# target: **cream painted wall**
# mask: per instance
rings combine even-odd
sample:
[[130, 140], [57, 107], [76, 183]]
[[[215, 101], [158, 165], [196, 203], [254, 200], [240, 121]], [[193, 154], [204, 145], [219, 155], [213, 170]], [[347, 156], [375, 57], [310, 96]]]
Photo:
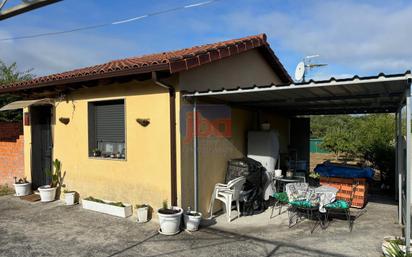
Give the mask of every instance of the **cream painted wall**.
[[[248, 111], [234, 108], [226, 107], [230, 109], [230, 117], [232, 125], [232, 133], [231, 137], [225, 138], [221, 138], [213, 136], [207, 137], [200, 137], [198, 142], [199, 156], [199, 210], [205, 215], [210, 202], [210, 199], [215, 183], [224, 183], [225, 179], [227, 164], [228, 160], [235, 158], [239, 158], [244, 157], [246, 153], [247, 131], [253, 128], [253, 113]], [[182, 206], [185, 208], [190, 205], [193, 209], [194, 203], [193, 160], [193, 141], [182, 142], [181, 147], [182, 164], [181, 168], [182, 176]], [[214, 209], [217, 210], [221, 207], [218, 201]], [[201, 115], [204, 118], [202, 111], [197, 115]]]
[[[150, 82], [142, 83], [135, 82], [126, 84], [116, 84], [87, 89], [78, 90], [68, 96], [68, 100], [55, 103], [55, 112], [57, 120], [61, 117], [70, 117], [70, 123], [65, 125], [57, 121], [53, 129], [54, 139], [54, 158], [61, 160], [63, 170], [67, 172], [65, 183], [69, 189], [79, 192], [81, 197], [93, 196], [98, 198], [135, 204], [140, 203], [147, 203], [156, 209], [161, 206], [163, 200], [170, 200], [170, 151], [169, 108], [169, 95], [166, 90]], [[88, 101], [108, 100], [111, 99], [125, 99], [126, 127], [126, 149], [127, 153], [126, 160], [113, 160], [90, 158], [88, 154]], [[25, 162], [30, 164], [30, 127], [25, 125]], [[149, 118], [151, 123], [146, 128], [136, 123], [136, 118]], [[26, 165], [26, 175], [30, 177], [30, 165]]]
[[185, 72], [181, 72], [179, 77], [180, 81], [179, 86], [181, 90], [193, 91], [197, 90], [200, 91], [210, 89], [216, 89], [242, 87], [249, 87], [255, 85], [266, 85], [272, 83], [277, 84], [281, 84], [281, 81], [262, 56], [257, 49], [256, 49], [228, 58], [224, 59], [195, 68]]

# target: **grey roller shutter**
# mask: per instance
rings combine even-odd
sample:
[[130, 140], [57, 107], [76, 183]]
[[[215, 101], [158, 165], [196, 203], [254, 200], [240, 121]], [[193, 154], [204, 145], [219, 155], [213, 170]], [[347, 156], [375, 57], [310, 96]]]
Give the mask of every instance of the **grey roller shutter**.
[[97, 142], [102, 142], [125, 143], [125, 124], [124, 101], [122, 100], [118, 100], [114, 101], [94, 102], [94, 111], [95, 137]]

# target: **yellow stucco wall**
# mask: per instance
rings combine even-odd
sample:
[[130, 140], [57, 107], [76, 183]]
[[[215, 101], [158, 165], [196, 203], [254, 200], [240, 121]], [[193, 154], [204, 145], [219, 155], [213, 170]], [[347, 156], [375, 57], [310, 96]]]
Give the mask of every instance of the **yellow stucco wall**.
[[[155, 208], [160, 207], [164, 199], [170, 201], [170, 146], [169, 113], [169, 96], [168, 91], [150, 82], [140, 83], [135, 82], [126, 84], [115, 84], [108, 86], [103, 86], [75, 91], [67, 97], [67, 101], [56, 102], [55, 107], [56, 120], [61, 117], [71, 118], [69, 124], [65, 125], [57, 121], [53, 129], [54, 139], [54, 158], [61, 160], [63, 169], [66, 173], [65, 183], [69, 189], [79, 192], [81, 198], [92, 196], [103, 199], [135, 204], [140, 203], [146, 203]], [[95, 159], [88, 156], [88, 112], [87, 107], [89, 101], [109, 100], [110, 99], [125, 99], [126, 145], [126, 160]], [[25, 125], [25, 157], [26, 163], [30, 163], [30, 127]], [[136, 118], [150, 118], [150, 125], [143, 127], [136, 122]], [[26, 175], [30, 177], [30, 165], [26, 165]]]
[[258, 50], [255, 49], [229, 58], [227, 58], [192, 69], [181, 73], [179, 79], [179, 86], [181, 90], [193, 91], [196, 90], [201, 91], [211, 89], [233, 88], [240, 87], [249, 87], [255, 85], [282, 84], [280, 79], [272, 69]]

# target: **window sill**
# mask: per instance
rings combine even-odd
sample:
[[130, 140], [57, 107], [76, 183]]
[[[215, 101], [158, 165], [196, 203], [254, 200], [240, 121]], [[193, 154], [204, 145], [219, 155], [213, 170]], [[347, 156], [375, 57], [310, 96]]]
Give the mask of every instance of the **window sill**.
[[99, 157], [89, 156], [89, 159], [96, 160], [105, 160], [120, 161], [125, 161], [128, 159], [124, 158], [117, 158], [103, 157]]

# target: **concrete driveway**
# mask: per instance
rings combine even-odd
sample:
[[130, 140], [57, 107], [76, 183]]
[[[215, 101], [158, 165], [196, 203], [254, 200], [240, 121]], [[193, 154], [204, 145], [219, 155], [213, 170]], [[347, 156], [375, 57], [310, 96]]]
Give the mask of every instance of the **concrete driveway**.
[[270, 212], [248, 217], [243, 217], [228, 224], [223, 216], [209, 222], [208, 226], [195, 233], [184, 232], [172, 237], [160, 235], [156, 232], [158, 227], [155, 222], [141, 224], [128, 220], [84, 210], [79, 206], [64, 206], [60, 201], [46, 204], [26, 202], [12, 196], [2, 196], [0, 200], [0, 256], [147, 256], [307, 256], [380, 256], [380, 246], [382, 238], [386, 235], [399, 235], [401, 231], [399, 226], [395, 224], [396, 218], [396, 205], [385, 203], [370, 202], [367, 207], [368, 211], [357, 219], [352, 233], [348, 232], [346, 221], [334, 221], [327, 230], [318, 229], [311, 236], [309, 232], [311, 223], [306, 221], [290, 229], [287, 226], [287, 214], [270, 219]]

